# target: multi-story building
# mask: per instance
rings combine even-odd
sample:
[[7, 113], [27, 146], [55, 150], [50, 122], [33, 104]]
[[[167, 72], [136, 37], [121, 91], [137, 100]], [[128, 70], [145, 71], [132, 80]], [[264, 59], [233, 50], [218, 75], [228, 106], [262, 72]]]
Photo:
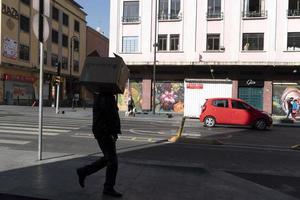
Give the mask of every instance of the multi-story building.
[[[154, 62], [156, 63], [155, 74], [157, 102], [173, 94], [170, 87], [175, 87], [177, 97], [184, 98], [178, 91], [178, 87], [182, 87], [183, 80], [187, 78], [204, 79], [224, 79], [232, 81], [233, 97], [243, 98], [256, 107], [277, 114], [284, 114], [283, 109], [284, 99], [290, 96], [300, 98], [300, 89], [299, 85], [300, 77], [300, 0], [155, 0], [151, 1], [145, 0], [112, 0], [111, 4], [110, 21], [110, 55], [115, 52], [121, 55], [131, 70], [131, 82], [138, 85], [141, 102], [141, 108], [145, 110], [151, 109], [151, 84], [153, 80]], [[176, 100], [172, 102], [183, 101], [183, 99]], [[162, 82], [170, 82], [163, 85]]]
[[[39, 43], [33, 31], [33, 19], [37, 12], [32, 5], [33, 0], [1, 0], [2, 11], [1, 16], [1, 26], [0, 30], [1, 38], [0, 76], [1, 74], [0, 89], [0, 103], [5, 104], [15, 104], [26, 105], [31, 104], [33, 100], [38, 98], [39, 76]], [[57, 66], [61, 65], [61, 92], [60, 96], [64, 104], [73, 95], [80, 92], [77, 80], [81, 72], [86, 54], [85, 45], [86, 47], [86, 13], [82, 11], [82, 7], [73, 0], [51, 0], [50, 15], [48, 19], [49, 29], [49, 36], [46, 42], [44, 42], [44, 93], [43, 98], [45, 102], [52, 103], [55, 98], [55, 84], [53, 80], [57, 72]]]

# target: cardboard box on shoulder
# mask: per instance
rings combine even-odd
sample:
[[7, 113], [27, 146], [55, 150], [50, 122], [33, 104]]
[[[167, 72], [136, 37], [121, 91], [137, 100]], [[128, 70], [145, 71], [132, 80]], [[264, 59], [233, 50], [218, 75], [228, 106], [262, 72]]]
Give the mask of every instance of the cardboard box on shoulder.
[[115, 54], [116, 58], [106, 57], [86, 57], [85, 63], [80, 79], [81, 84], [87, 88], [87, 89], [93, 93], [98, 92], [111, 92], [115, 94], [124, 93], [125, 88], [128, 78], [129, 74], [129, 70], [121, 57]]

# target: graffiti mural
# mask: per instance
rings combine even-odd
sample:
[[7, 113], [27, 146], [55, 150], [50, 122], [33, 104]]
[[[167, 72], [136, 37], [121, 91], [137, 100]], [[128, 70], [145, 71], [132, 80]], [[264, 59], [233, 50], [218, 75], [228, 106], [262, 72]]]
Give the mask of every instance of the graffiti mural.
[[121, 111], [123, 111], [127, 110], [127, 103], [130, 93], [132, 97], [136, 107], [137, 111], [141, 111], [142, 109], [142, 82], [132, 82], [134, 81], [130, 82], [130, 91], [129, 93], [128, 86], [127, 84], [125, 89], [124, 94], [120, 95], [118, 95], [118, 106]]
[[156, 107], [156, 111], [159, 112], [174, 112], [179, 113], [183, 112], [184, 108], [183, 106], [184, 104], [184, 84], [182, 83], [177, 83], [166, 82], [162, 83], [156, 83], [156, 102], [155, 100]]
[[273, 88], [273, 114], [278, 115], [286, 115], [287, 113], [287, 100], [292, 97], [295, 99], [300, 100], [300, 85], [285, 85], [281, 84], [283, 85], [274, 85]]

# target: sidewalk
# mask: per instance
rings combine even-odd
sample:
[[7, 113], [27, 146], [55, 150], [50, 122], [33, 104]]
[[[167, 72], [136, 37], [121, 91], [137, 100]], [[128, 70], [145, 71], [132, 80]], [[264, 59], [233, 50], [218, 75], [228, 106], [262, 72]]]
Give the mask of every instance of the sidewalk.
[[[176, 154], [176, 152], [170, 152], [167, 147], [174, 144], [157, 144], [157, 146], [148, 147], [143, 149], [119, 154], [119, 169], [116, 188], [124, 194], [122, 199], [131, 200], [233, 200], [297, 200], [292, 197], [255, 183], [223, 171], [213, 170], [208, 170], [203, 166], [195, 161], [195, 163], [179, 161], [170, 161], [158, 159], [146, 160], [137, 158], [142, 154], [150, 154], [154, 152], [163, 152], [167, 156]], [[0, 200], [90, 200], [115, 199], [102, 195], [103, 184], [105, 175], [105, 169], [87, 178], [86, 183], [86, 188], [81, 189], [77, 181], [76, 168], [97, 159], [93, 154], [89, 156], [69, 159], [52, 162], [45, 162], [37, 163], [32, 166], [17, 168], [13, 170], [0, 172]], [[194, 153], [192, 148], [184, 153], [190, 155]]]

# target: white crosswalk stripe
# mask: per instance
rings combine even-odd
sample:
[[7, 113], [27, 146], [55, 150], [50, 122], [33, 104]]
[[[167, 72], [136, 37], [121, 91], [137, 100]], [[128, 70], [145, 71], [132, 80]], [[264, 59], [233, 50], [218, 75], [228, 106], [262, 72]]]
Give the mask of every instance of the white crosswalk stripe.
[[[0, 145], [25, 145], [34, 141], [33, 136], [37, 136], [39, 132], [38, 127], [38, 120], [36, 117], [8, 116], [6, 117], [0, 117]], [[43, 127], [43, 136], [56, 136], [73, 132], [83, 127], [86, 127], [92, 123], [88, 120], [66, 119], [52, 118], [44, 118]]]
[[30, 143], [30, 141], [24, 141], [16, 140], [12, 140], [0, 139], [0, 144], [13, 144], [22, 145]]

